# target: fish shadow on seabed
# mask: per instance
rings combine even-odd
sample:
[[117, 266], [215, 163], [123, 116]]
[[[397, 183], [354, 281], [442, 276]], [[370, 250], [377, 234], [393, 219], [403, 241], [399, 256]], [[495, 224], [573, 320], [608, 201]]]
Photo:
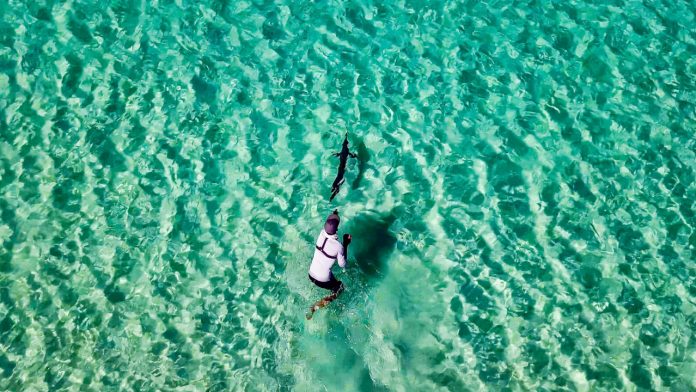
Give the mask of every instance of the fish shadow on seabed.
[[351, 185], [351, 189], [358, 189], [364, 176], [367, 169], [370, 158], [369, 152], [364, 142], [360, 141], [357, 145], [357, 160], [358, 172], [354, 180]]

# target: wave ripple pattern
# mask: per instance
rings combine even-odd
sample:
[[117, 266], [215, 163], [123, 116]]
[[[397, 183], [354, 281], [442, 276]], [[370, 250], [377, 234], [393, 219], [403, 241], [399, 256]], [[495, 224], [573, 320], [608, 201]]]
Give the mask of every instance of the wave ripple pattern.
[[[0, 1], [0, 390], [180, 391], [306, 391], [695, 390], [696, 383], [696, 7], [686, 0], [376, 1], [239, 0], [67, 1]], [[303, 314], [324, 293], [306, 279], [315, 237], [333, 207], [342, 213], [341, 233], [353, 233], [348, 269], [337, 274], [348, 287], [340, 298], [307, 322]], [[338, 149], [346, 131], [358, 159], [350, 159], [342, 191], [331, 204], [327, 199], [338, 162], [329, 155]]]

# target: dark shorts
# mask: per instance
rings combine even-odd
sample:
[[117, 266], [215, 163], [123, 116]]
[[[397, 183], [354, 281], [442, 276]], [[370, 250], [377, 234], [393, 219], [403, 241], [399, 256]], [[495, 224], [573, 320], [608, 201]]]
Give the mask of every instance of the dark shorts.
[[310, 280], [316, 285], [321, 288], [330, 290], [333, 292], [338, 292], [342, 287], [342, 282], [337, 280], [331, 272], [330, 275], [330, 280], [327, 282], [322, 282], [315, 279], [310, 275], [308, 275]]

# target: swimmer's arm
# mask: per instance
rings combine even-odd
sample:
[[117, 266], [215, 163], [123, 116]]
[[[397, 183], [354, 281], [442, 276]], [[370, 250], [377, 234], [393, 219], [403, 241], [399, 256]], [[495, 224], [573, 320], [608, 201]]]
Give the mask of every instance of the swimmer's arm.
[[352, 238], [350, 234], [344, 234], [343, 239], [343, 252], [339, 252], [340, 257], [339, 255], [338, 261], [339, 265], [341, 268], [345, 268], [346, 262], [347, 257], [348, 259], [348, 247], [350, 243], [352, 240]]
[[337, 256], [337, 261], [340, 268], [345, 269], [346, 265], [346, 257], [347, 257], [345, 253], [346, 251], [345, 247], [344, 250], [339, 252]]

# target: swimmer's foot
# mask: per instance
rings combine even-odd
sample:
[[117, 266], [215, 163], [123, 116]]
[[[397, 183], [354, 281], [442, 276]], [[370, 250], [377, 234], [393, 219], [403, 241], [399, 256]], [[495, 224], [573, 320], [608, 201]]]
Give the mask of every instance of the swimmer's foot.
[[306, 315], [306, 319], [308, 320], [311, 320], [314, 314], [318, 308], [319, 307], [315, 304], [316, 305], [311, 306], [309, 311]]

